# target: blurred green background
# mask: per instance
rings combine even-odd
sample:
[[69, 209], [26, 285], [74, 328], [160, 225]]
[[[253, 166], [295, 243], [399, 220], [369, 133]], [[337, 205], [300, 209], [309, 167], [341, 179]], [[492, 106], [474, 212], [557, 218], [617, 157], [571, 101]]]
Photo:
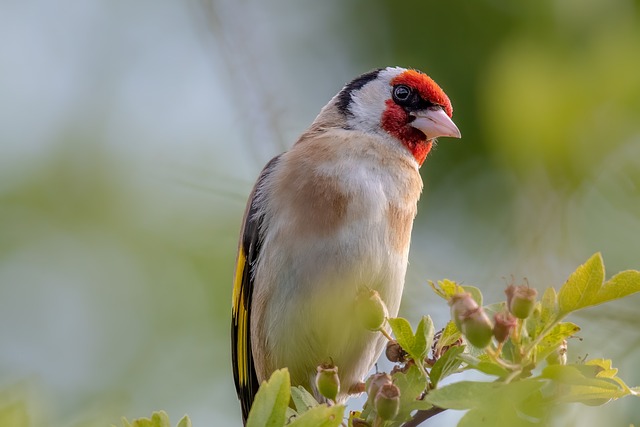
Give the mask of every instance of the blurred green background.
[[[447, 307], [433, 296], [425, 283], [445, 277], [481, 287], [489, 303], [501, 299], [506, 282], [527, 280], [534, 287], [559, 286], [571, 271], [595, 252], [602, 250], [609, 273], [640, 266], [640, 2], [636, 0], [442, 1], [197, 1], [177, 2], [141, 0], [135, 2], [3, 0], [0, 11], [0, 420], [15, 426], [103, 426], [165, 408], [176, 422], [186, 412], [197, 426], [239, 426], [239, 410], [232, 381], [228, 339], [231, 292], [237, 237], [246, 197], [264, 163], [289, 146], [343, 84], [367, 69], [392, 65], [418, 68], [430, 74], [450, 95], [463, 140], [443, 139], [421, 170], [426, 184], [414, 232], [402, 314], [412, 319], [429, 312], [440, 328], [448, 317]], [[569, 343], [569, 358], [611, 356], [625, 381], [640, 385], [640, 336], [637, 317], [639, 296], [590, 310], [584, 318], [572, 319], [588, 331]], [[626, 399], [601, 408], [572, 407], [558, 425], [627, 425], [640, 419], [637, 400]], [[430, 425], [455, 425], [456, 413], [436, 417]]]

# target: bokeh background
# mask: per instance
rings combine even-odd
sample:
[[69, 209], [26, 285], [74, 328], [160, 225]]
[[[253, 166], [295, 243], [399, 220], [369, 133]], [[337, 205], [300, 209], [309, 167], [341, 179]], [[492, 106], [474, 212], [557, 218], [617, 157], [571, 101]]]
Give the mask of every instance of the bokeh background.
[[[441, 327], [447, 319], [447, 307], [430, 293], [426, 281], [448, 278], [481, 287], [489, 302], [499, 300], [506, 283], [527, 281], [534, 287], [560, 286], [571, 271], [595, 252], [602, 251], [609, 274], [640, 266], [640, 3], [636, 0], [477, 0], [473, 2], [364, 0], [350, 1], [137, 1], [133, 2], [8, 0], [0, 1], [0, 423], [9, 426], [104, 426], [165, 408], [175, 421], [187, 412], [196, 426], [239, 426], [239, 410], [232, 382], [228, 339], [231, 292], [237, 236], [246, 198], [264, 163], [289, 146], [345, 82], [372, 68], [393, 65], [420, 68], [441, 84], [452, 100], [463, 140], [442, 140], [422, 169], [425, 187], [415, 227], [402, 314], [413, 320], [428, 312]], [[640, 385], [639, 295], [625, 301], [589, 310], [577, 321], [587, 332], [569, 343], [569, 361], [584, 357], [612, 357], [628, 384]], [[601, 408], [572, 407], [558, 426], [628, 425], [640, 419], [637, 399], [625, 399]], [[455, 425], [456, 413], [436, 417], [430, 425]]]

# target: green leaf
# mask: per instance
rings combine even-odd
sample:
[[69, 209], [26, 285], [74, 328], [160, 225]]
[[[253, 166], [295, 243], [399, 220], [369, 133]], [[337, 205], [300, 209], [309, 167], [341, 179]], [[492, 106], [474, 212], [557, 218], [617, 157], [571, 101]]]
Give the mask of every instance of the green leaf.
[[543, 381], [528, 379], [509, 383], [493, 382], [489, 383], [473, 382], [469, 381], [451, 384], [439, 389], [433, 390], [427, 395], [427, 399], [436, 406], [454, 409], [470, 409], [457, 426], [475, 427], [480, 426], [492, 427], [499, 426], [534, 426], [547, 425], [541, 422], [546, 416], [542, 402], [542, 395], [540, 391], [544, 384]]
[[153, 412], [151, 418], [140, 418], [136, 419], [129, 423], [125, 420], [122, 421], [125, 426], [136, 427], [171, 427], [170, 420], [166, 412], [164, 411]]
[[527, 333], [532, 340], [536, 339], [542, 332], [558, 320], [559, 315], [558, 311], [557, 296], [555, 289], [549, 286], [545, 291], [540, 301], [536, 303], [533, 314], [527, 319], [526, 326]]
[[640, 271], [632, 270], [626, 270], [615, 275], [603, 285], [592, 304], [598, 304], [625, 297], [640, 291]]
[[461, 410], [475, 408], [481, 408], [488, 405], [493, 405], [498, 401], [506, 400], [510, 402], [508, 405], [514, 405], [526, 399], [539, 390], [545, 384], [541, 381], [532, 379], [528, 379], [509, 383], [462, 381], [450, 384], [440, 388], [432, 390], [428, 393], [425, 400], [435, 406], [445, 408]]
[[436, 388], [438, 383], [440, 380], [457, 371], [462, 361], [457, 357], [464, 352], [465, 346], [455, 346], [449, 348], [436, 362], [431, 369], [429, 376], [433, 388]]
[[423, 316], [417, 327], [416, 331], [416, 335], [415, 346], [414, 350], [418, 359], [418, 360], [422, 361], [426, 358], [431, 347], [433, 342], [433, 338], [435, 333], [433, 322], [430, 316]]
[[345, 409], [345, 405], [335, 405], [330, 407], [325, 404], [321, 404], [310, 409], [293, 421], [289, 426], [294, 427], [339, 427], [341, 424]]
[[151, 419], [153, 427], [171, 427], [170, 419], [169, 418], [168, 414], [164, 411], [153, 412]]
[[419, 409], [428, 409], [432, 405], [422, 400], [417, 400], [427, 387], [427, 379], [414, 364], [404, 373], [398, 372], [393, 375], [394, 384], [400, 389], [400, 409], [396, 420], [400, 422], [408, 420], [412, 411]]
[[515, 344], [514, 344], [513, 340], [509, 339], [504, 343], [501, 356], [507, 361], [515, 363], [520, 363], [522, 358], [519, 347]]
[[613, 399], [616, 399], [627, 395], [623, 392], [595, 386], [573, 385], [568, 388], [564, 388], [562, 393], [559, 393], [556, 397], [554, 401], [557, 404], [572, 403], [583, 403], [592, 406], [598, 406], [606, 403]]
[[484, 357], [476, 357], [469, 354], [463, 353], [458, 356], [458, 358], [469, 365], [470, 367], [486, 374], [500, 377], [504, 377], [510, 373], [507, 370], [497, 363], [489, 359], [487, 355], [481, 355]]
[[411, 326], [407, 320], [403, 318], [390, 318], [388, 321], [399, 344], [409, 355], [416, 363], [421, 363], [427, 355], [433, 339], [434, 331], [433, 324], [429, 316], [424, 316], [418, 325], [415, 336], [412, 330]]
[[603, 284], [604, 278], [604, 267], [601, 255], [597, 252], [584, 264], [579, 267], [569, 278], [559, 291], [558, 295], [559, 315], [565, 315], [576, 310], [618, 299], [640, 292], [640, 271], [634, 270], [628, 270], [619, 273]]
[[610, 379], [616, 383], [625, 393], [625, 394], [638, 395], [638, 394], [634, 389], [629, 387], [624, 381], [617, 376], [618, 369], [612, 367], [612, 361], [609, 359], [591, 359], [593, 360], [586, 361], [583, 366], [587, 368], [591, 367], [595, 369], [595, 377], [597, 378]]
[[444, 408], [461, 410], [470, 409], [481, 405], [481, 397], [494, 392], [497, 388], [501, 387], [501, 383], [474, 382], [472, 381], [460, 381], [462, 382], [453, 383], [437, 389], [432, 390], [427, 394], [426, 398], [432, 405]]
[[299, 414], [302, 414], [314, 407], [319, 405], [314, 396], [309, 393], [303, 386], [291, 387], [291, 397], [294, 403], [296, 409]]
[[604, 267], [602, 258], [600, 253], [596, 253], [585, 263], [576, 269], [561, 288], [558, 294], [558, 301], [559, 311], [561, 315], [565, 315], [573, 311], [595, 304], [596, 299], [604, 280]]
[[439, 352], [445, 347], [451, 346], [459, 340], [462, 336], [461, 332], [457, 328], [454, 321], [449, 321], [445, 326], [437, 342], [436, 347], [436, 351]]
[[179, 422], [177, 425], [177, 427], [192, 427], [192, 424], [190, 419], [186, 414]]
[[498, 426], [521, 427], [539, 427], [540, 423], [535, 420], [530, 421], [520, 416], [516, 409], [509, 405], [504, 405], [498, 408], [496, 404], [486, 408], [478, 408], [468, 411], [462, 418], [457, 425], [457, 427], [493, 427]]
[[543, 325], [553, 322], [556, 318], [558, 311], [557, 293], [553, 287], [550, 287], [545, 290], [540, 302], [541, 306], [541, 314], [540, 319]]
[[592, 359], [585, 362], [583, 366], [592, 366], [596, 368], [595, 372], [596, 372], [595, 376], [601, 378], [613, 378], [617, 376], [618, 369], [612, 367], [612, 361], [609, 359]]
[[539, 361], [547, 357], [550, 353], [560, 346], [563, 341], [564, 340], [574, 335], [580, 331], [580, 327], [570, 322], [563, 322], [555, 325], [544, 337], [536, 347], [536, 351]]
[[640, 292], [640, 271], [634, 270], [628, 270], [619, 273], [603, 284], [604, 278], [604, 267], [601, 255], [597, 252], [584, 264], [579, 267], [569, 278], [559, 291], [558, 295], [559, 315], [565, 315], [576, 310], [618, 299]]
[[619, 389], [618, 385], [606, 379], [599, 379], [595, 378], [595, 375], [589, 377], [585, 376], [583, 371], [576, 366], [572, 365], [549, 365], [543, 369], [540, 377], [550, 379], [563, 384], [586, 386], [615, 391]]
[[543, 422], [546, 416], [541, 390], [544, 382], [530, 379], [508, 383], [488, 383], [496, 385], [491, 389], [485, 390], [485, 394], [478, 397], [476, 404], [459, 422], [458, 426], [471, 427], [483, 426], [492, 427], [498, 426], [523, 427], [547, 425]]
[[392, 329], [393, 334], [400, 345], [404, 350], [408, 352], [410, 347], [412, 346], [415, 339], [410, 323], [404, 318], [389, 318], [388, 322]]
[[546, 367], [541, 373], [541, 377], [551, 379], [556, 385], [554, 394], [550, 396], [557, 403], [567, 403], [580, 402], [592, 406], [601, 405], [612, 399], [616, 399], [628, 395], [638, 395], [635, 391], [627, 386], [621, 379], [616, 376], [617, 369], [611, 367], [611, 360], [597, 359], [582, 364], [570, 365], [554, 365]]
[[286, 418], [286, 410], [288, 406], [290, 398], [290, 377], [287, 369], [285, 368], [274, 372], [268, 381], [262, 383], [257, 393], [252, 407], [249, 414], [246, 427], [281, 427], [285, 424]]

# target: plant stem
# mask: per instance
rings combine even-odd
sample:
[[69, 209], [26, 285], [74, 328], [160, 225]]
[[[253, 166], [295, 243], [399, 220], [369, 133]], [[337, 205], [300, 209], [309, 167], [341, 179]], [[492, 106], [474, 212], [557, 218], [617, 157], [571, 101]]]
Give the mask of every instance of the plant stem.
[[390, 341], [393, 341], [394, 339], [385, 329], [384, 327], [380, 327], [379, 331]]
[[417, 427], [423, 422], [432, 417], [446, 410], [447, 409], [434, 406], [427, 410], [419, 410], [413, 415], [412, 419], [401, 425], [401, 427]]
[[540, 342], [565, 316], [561, 316], [556, 319], [552, 322], [548, 324], [532, 342], [527, 345], [523, 352], [523, 356], [527, 359], [529, 359], [530, 353]]
[[498, 352], [492, 347], [487, 347], [484, 352], [494, 361], [504, 368], [510, 371], [518, 371], [522, 368], [520, 366], [509, 363], [501, 358]]
[[502, 381], [506, 384], [510, 383], [512, 380], [522, 372], [522, 369], [518, 369], [513, 371], [504, 379], [506, 380]]

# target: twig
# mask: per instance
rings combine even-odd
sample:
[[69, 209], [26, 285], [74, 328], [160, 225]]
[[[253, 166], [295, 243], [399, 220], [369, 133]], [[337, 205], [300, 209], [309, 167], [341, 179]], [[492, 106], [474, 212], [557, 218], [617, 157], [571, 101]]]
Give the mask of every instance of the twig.
[[434, 406], [427, 410], [420, 410], [415, 413], [412, 419], [401, 425], [401, 427], [417, 427], [423, 422], [432, 417], [446, 410], [447, 409]]

